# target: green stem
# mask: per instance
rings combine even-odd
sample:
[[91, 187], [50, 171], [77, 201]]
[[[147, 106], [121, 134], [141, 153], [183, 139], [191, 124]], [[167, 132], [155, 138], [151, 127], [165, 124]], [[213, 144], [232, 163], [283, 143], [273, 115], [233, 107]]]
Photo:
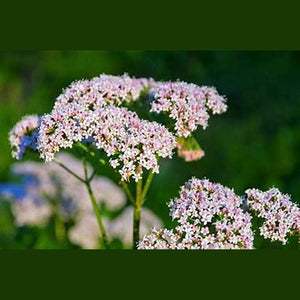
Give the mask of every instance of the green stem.
[[150, 171], [147, 178], [146, 182], [143, 189], [142, 198], [143, 204], [145, 200], [145, 198], [146, 196], [148, 191], [153, 178], [154, 173], [152, 172], [154, 171]]
[[[84, 157], [83, 161], [84, 167], [85, 179], [83, 179], [58, 160], [57, 159], [53, 160], [60, 166], [80, 181], [84, 183], [86, 185], [93, 208], [95, 214], [97, 219], [98, 224], [102, 237], [102, 238], [105, 248], [109, 248], [108, 243], [109, 245], [108, 239], [105, 228], [103, 224], [102, 217], [100, 213], [100, 209], [99, 208], [95, 197], [91, 187], [90, 183], [95, 175], [95, 171], [90, 177], [88, 177], [86, 160]], [[86, 151], [88, 151], [87, 147], [79, 143], [78, 145], [83, 149]], [[56, 223], [54, 227], [58, 226]]]
[[103, 242], [106, 249], [110, 248], [109, 247], [109, 243], [107, 235], [102, 219], [101, 213], [95, 197], [91, 187], [89, 178], [88, 178], [86, 161], [85, 158], [83, 160], [85, 176], [86, 180], [85, 179], [85, 184], [87, 188], [89, 195], [93, 208], [95, 214], [97, 219], [98, 224], [102, 237]]
[[65, 237], [66, 232], [65, 231], [65, 227], [63, 222], [58, 214], [55, 217], [55, 235], [58, 241], [63, 241]]
[[141, 179], [137, 182], [136, 187], [136, 200], [134, 208], [133, 223], [133, 249], [136, 249], [139, 241], [139, 233], [140, 225], [141, 209], [143, 200], [142, 195], [143, 195], [142, 188], [142, 179]]
[[85, 180], [83, 179], [75, 173], [62, 163], [59, 160], [55, 159], [54, 160], [55, 162], [69, 173], [79, 180], [80, 181], [84, 183], [85, 183]]
[[90, 199], [92, 203], [93, 209], [97, 219], [98, 224], [102, 237], [103, 242], [106, 249], [110, 248], [108, 247], [109, 243], [106, 231], [104, 226], [103, 223], [99, 208], [93, 192], [91, 188], [90, 184], [87, 180], [86, 185], [89, 195]]
[[124, 190], [125, 191], [128, 198], [132, 205], [135, 206], [135, 200], [130, 190], [129, 189], [128, 184], [126, 183], [122, 180], [121, 179], [120, 183], [122, 186]]
[[96, 155], [97, 154], [93, 151], [89, 150], [87, 146], [86, 146], [81, 143], [77, 143], [76, 145], [83, 150], [88, 154], [92, 156], [92, 157], [98, 159], [96, 160], [102, 164], [102, 165], [106, 165], [106, 164], [105, 160]]

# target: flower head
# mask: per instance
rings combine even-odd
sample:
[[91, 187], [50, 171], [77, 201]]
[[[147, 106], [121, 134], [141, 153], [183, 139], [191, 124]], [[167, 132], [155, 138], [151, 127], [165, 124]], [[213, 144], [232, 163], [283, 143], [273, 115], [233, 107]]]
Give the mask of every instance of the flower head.
[[151, 249], [160, 247], [174, 249], [253, 249], [253, 233], [251, 229], [251, 216], [241, 209], [242, 200], [230, 189], [219, 184], [215, 184], [206, 179], [202, 180], [192, 178], [182, 187], [178, 198], [171, 201], [169, 205], [172, 218], [177, 221], [179, 225], [172, 230], [156, 230], [144, 238], [138, 246], [142, 249]]
[[[132, 78], [125, 74], [121, 76], [115, 76], [103, 74], [98, 77], [93, 78], [90, 80], [81, 80], [73, 82], [69, 87], [64, 90], [62, 94], [57, 97], [54, 107], [54, 111], [63, 112], [64, 115], [69, 113], [70, 114], [77, 112], [77, 111], [92, 110], [109, 105], [113, 105], [118, 106], [122, 104], [127, 104], [136, 101], [139, 97], [144, 89], [148, 88], [153, 84], [153, 80], [142, 78], [140, 79]], [[65, 109], [67, 105], [68, 110]]]
[[241, 198], [235, 194], [232, 190], [219, 184], [215, 184], [206, 179], [202, 180], [192, 178], [182, 187], [178, 198], [171, 201], [169, 205], [171, 209], [171, 215], [173, 220], [177, 220], [180, 225], [177, 231], [185, 234], [182, 242], [189, 247], [197, 244], [203, 249], [212, 247], [217, 248], [229, 247], [232, 248], [242, 248], [247, 249], [253, 247], [253, 233], [251, 229], [251, 216], [240, 208], [241, 204]]
[[150, 234], [144, 236], [142, 240], [140, 241], [138, 245], [138, 249], [143, 250], [152, 250], [156, 249], [165, 250], [174, 249], [178, 249], [178, 242], [180, 238], [181, 237], [174, 234], [173, 230], [163, 229], [158, 229], [158, 230], [154, 228]]
[[59, 121], [52, 115], [47, 115], [42, 118], [39, 135], [39, 142], [38, 146], [41, 154], [41, 157], [47, 161], [51, 161], [56, 153], [62, 148], [71, 148], [75, 142], [81, 142], [85, 140], [93, 141], [96, 148], [103, 150], [110, 159], [110, 163], [113, 168], [118, 168], [121, 175], [124, 180], [128, 180], [132, 175], [136, 181], [141, 178], [143, 172], [143, 168], [158, 173], [159, 169], [158, 161], [158, 157], [172, 157], [172, 151], [176, 145], [175, 138], [163, 125], [145, 120], [140, 119], [137, 114], [124, 108], [120, 108], [113, 106], [107, 106], [100, 109], [77, 114], [73, 117]]
[[260, 234], [265, 238], [271, 239], [273, 241], [279, 241], [286, 245], [288, 236], [294, 231], [300, 233], [300, 210], [296, 203], [291, 202], [289, 195], [283, 194], [276, 188], [272, 188], [265, 192], [255, 189], [250, 189], [246, 190], [247, 202], [250, 211], [252, 211], [256, 213], [258, 217], [262, 219], [263, 223], [260, 227]]
[[42, 226], [46, 225], [50, 217], [52, 216], [53, 212], [51, 205], [49, 203], [42, 200], [40, 201], [27, 195], [19, 201], [14, 201], [12, 204], [12, 212], [14, 216], [14, 221], [17, 226]]
[[226, 111], [227, 107], [225, 98], [219, 95], [215, 88], [204, 86], [200, 87], [192, 83], [178, 82], [164, 82], [155, 84], [153, 88], [150, 91], [154, 98], [152, 105], [151, 111], [159, 113], [164, 112], [168, 113], [170, 118], [175, 119], [175, 131], [178, 136], [182, 137], [186, 137], [190, 135], [190, 133], [197, 129], [198, 126], [202, 126], [204, 130], [208, 125], [209, 114], [208, 111], [210, 111], [214, 114], [220, 114]]
[[151, 170], [157, 174], [159, 171], [158, 158], [172, 157], [172, 150], [176, 147], [175, 137], [162, 125], [158, 123], [140, 119], [136, 113], [129, 111], [125, 108], [107, 107], [97, 113], [97, 119], [101, 121], [95, 124], [96, 128], [94, 137], [95, 143], [97, 148], [102, 149], [106, 152], [107, 156], [111, 157], [110, 162], [113, 167], [118, 168], [121, 175], [124, 180], [128, 180], [132, 175], [136, 182], [140, 179], [143, 172], [143, 167], [147, 170]]
[[177, 142], [178, 156], [183, 158], [186, 162], [196, 161], [201, 159], [205, 154], [205, 153], [201, 148], [197, 141], [196, 141], [194, 137], [190, 136], [186, 138], [180, 137], [177, 138]]
[[39, 125], [40, 119], [37, 115], [31, 115], [27, 116], [24, 116], [13, 128], [10, 132], [9, 136], [9, 140], [12, 148], [12, 156], [18, 160], [22, 159], [26, 149], [36, 150], [37, 137], [38, 135], [37, 129]]

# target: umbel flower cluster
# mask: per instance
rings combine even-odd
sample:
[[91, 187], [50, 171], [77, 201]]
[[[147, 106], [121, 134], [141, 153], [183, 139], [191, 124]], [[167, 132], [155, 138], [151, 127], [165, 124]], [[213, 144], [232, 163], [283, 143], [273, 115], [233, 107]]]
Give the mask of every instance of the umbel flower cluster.
[[42, 118], [39, 133], [38, 147], [42, 157], [47, 161], [51, 161], [60, 148], [71, 148], [74, 142], [79, 142], [90, 139], [94, 142], [96, 148], [105, 152], [110, 159], [109, 161], [113, 168], [119, 167], [119, 171], [123, 179], [128, 181], [131, 176], [137, 181], [143, 172], [143, 168], [158, 173], [159, 169], [157, 157], [171, 157], [173, 149], [176, 145], [174, 137], [163, 125], [145, 120], [141, 120], [135, 112], [130, 111], [125, 108], [120, 108], [113, 106], [109, 106], [101, 109], [84, 113], [84, 115], [77, 114], [75, 119], [65, 119], [61, 122], [53, 122], [51, 114]]
[[201, 87], [194, 84], [190, 84], [183, 82], [169, 82], [165, 83], [158, 83], [151, 89], [154, 99], [152, 106], [151, 111], [159, 113], [164, 112], [168, 113], [170, 118], [172, 118], [175, 122], [175, 131], [177, 136], [184, 137], [188, 136], [200, 126], [204, 129], [208, 126], [209, 112], [210, 111], [214, 114], [219, 114], [224, 113], [227, 109], [226, 101], [224, 97], [220, 96], [215, 88], [205, 86]]
[[[14, 157], [21, 160], [26, 149], [38, 150], [41, 158], [48, 162], [52, 161], [56, 153], [62, 149], [71, 148], [78, 143], [91, 144], [98, 150], [103, 150], [110, 159], [110, 163], [113, 167], [118, 169], [123, 180], [128, 181], [132, 176], [137, 182], [143, 172], [143, 168], [158, 173], [158, 158], [171, 157], [174, 148], [178, 147], [180, 156], [190, 161], [199, 159], [205, 154], [196, 143], [191, 144], [194, 150], [190, 153], [183, 140], [177, 141], [176, 137], [181, 136], [186, 137], [200, 125], [206, 129], [209, 116], [208, 111], [212, 111], [212, 114], [226, 112], [225, 98], [221, 97], [214, 88], [202, 87], [192, 84], [181, 82], [172, 83], [168, 82], [156, 82], [152, 79], [132, 78], [126, 75], [120, 76], [101, 75], [90, 80], [82, 80], [74, 82], [57, 98], [52, 111], [39, 119], [37, 116], [30, 116], [20, 121], [11, 132], [10, 137]], [[141, 94], [147, 94], [152, 107], [151, 112], [169, 112], [170, 118], [176, 121], [175, 128], [168, 128], [156, 122], [140, 119], [137, 114], [121, 106], [129, 106], [140, 98]]]
[[220, 249], [249, 249], [253, 248], [253, 233], [251, 229], [251, 216], [241, 208], [242, 200], [230, 189], [219, 184], [215, 184], [206, 179], [202, 180], [192, 178], [182, 187], [178, 198], [171, 201], [169, 205], [171, 218], [180, 224], [173, 230], [154, 230], [149, 236], [145, 236], [139, 245], [140, 249]]
[[37, 129], [39, 125], [40, 119], [37, 115], [30, 115], [28, 116], [24, 116], [15, 126], [11, 131], [9, 135], [9, 139], [12, 149], [12, 156], [18, 160], [22, 158], [24, 154], [26, 149], [30, 149], [34, 151], [37, 149], [37, 140], [38, 134]]
[[300, 233], [300, 210], [298, 206], [290, 200], [290, 196], [282, 193], [276, 188], [272, 188], [267, 191], [263, 192], [257, 189], [250, 189], [246, 190], [247, 202], [249, 209], [257, 215], [262, 221], [262, 223], [259, 229], [262, 236], [271, 240], [272, 241], [279, 241], [285, 245], [291, 232]]
[[298, 206], [290, 201], [289, 197], [280, 193], [277, 189], [273, 188], [266, 192], [263, 192], [256, 189], [248, 189], [246, 192], [246, 199], [247, 205], [245, 205], [245, 197], [239, 197], [230, 189], [219, 184], [215, 184], [206, 179], [202, 180], [192, 178], [182, 187], [178, 198], [171, 201], [169, 205], [171, 218], [177, 221], [178, 225], [173, 230], [163, 229], [154, 229], [150, 234], [145, 236], [138, 246], [139, 249], [253, 249], [254, 234], [252, 226], [252, 213], [263, 219], [263, 224], [260, 228], [260, 234], [265, 238], [279, 241], [286, 244], [288, 235], [295, 233], [299, 234], [300, 210]]
[[[14, 218], [15, 225], [18, 227], [27, 226], [36, 226], [40, 227], [48, 224], [51, 218], [60, 218], [63, 223], [70, 221], [75, 224], [70, 229], [68, 233], [69, 239], [75, 244], [87, 249], [99, 248], [99, 242], [100, 234], [96, 219], [93, 213], [93, 209], [91, 204], [88, 200], [88, 195], [87, 191], [83, 185], [78, 184], [78, 180], [55, 163], [51, 163], [47, 165], [41, 163], [28, 161], [28, 162], [13, 164], [12, 171], [13, 175], [21, 178], [22, 182], [19, 184], [0, 186], [0, 196], [4, 196], [11, 201], [11, 207]], [[96, 200], [99, 206], [104, 206], [109, 212], [114, 213], [115, 217], [111, 218], [108, 216], [103, 219], [111, 238], [120, 240], [124, 246], [129, 246], [132, 233], [130, 222], [133, 211], [130, 207], [126, 207], [126, 197], [122, 189], [107, 177], [99, 176], [95, 176], [91, 184], [96, 196]], [[141, 236], [149, 232], [153, 226], [162, 226], [162, 222], [148, 209], [144, 208], [142, 215], [145, 216], [141, 225]], [[80, 160], [66, 153], [59, 153], [58, 158], [60, 162], [70, 166], [79, 176], [83, 176], [82, 164]], [[92, 168], [88, 164], [88, 172], [92, 173]]]

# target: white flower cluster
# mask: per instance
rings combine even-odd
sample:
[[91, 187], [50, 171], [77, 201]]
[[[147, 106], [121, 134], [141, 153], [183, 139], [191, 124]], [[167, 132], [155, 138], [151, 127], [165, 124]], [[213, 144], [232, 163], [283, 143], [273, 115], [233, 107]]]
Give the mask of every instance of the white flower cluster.
[[136, 101], [140, 96], [144, 89], [149, 88], [153, 83], [153, 79], [138, 78], [140, 79], [132, 78], [125, 74], [121, 76], [115, 76], [102, 74], [98, 77], [93, 78], [90, 80], [81, 80], [73, 82], [69, 87], [64, 90], [62, 94], [57, 97], [54, 110], [59, 111], [61, 110], [65, 112], [65, 106], [67, 105], [71, 113], [77, 109], [82, 111], [83, 109], [88, 110], [94, 110], [109, 105], [113, 105], [117, 106]]
[[[68, 232], [69, 239], [74, 243], [85, 249], [93, 249], [99, 247], [99, 240], [101, 236], [86, 187], [66, 171], [55, 163], [51, 163], [47, 165], [35, 162], [27, 162], [15, 164], [12, 169], [13, 174], [22, 177], [23, 181], [21, 185], [4, 185], [0, 186], [0, 195], [11, 200], [12, 212], [16, 226], [46, 226], [51, 217], [58, 213], [64, 222], [71, 220], [75, 223]], [[109, 238], [120, 240], [125, 247], [131, 246], [133, 211], [131, 207], [125, 207], [126, 203], [126, 197], [122, 189], [109, 179], [101, 176], [95, 176], [91, 182], [91, 186], [95, 195], [98, 205], [104, 205], [108, 211], [116, 213], [120, 211], [122, 212], [112, 219], [105, 217], [103, 219]], [[161, 227], [163, 223], [147, 208], [142, 209], [141, 236], [149, 232], [154, 226]], [[69, 166], [71, 170], [83, 179], [84, 175], [83, 167], [81, 161], [66, 153], [59, 153], [57, 156], [58, 160], [65, 165]], [[88, 174], [91, 175], [93, 169], [88, 165]]]
[[250, 211], [254, 211], [258, 217], [262, 219], [263, 223], [260, 227], [260, 233], [264, 238], [268, 238], [272, 241], [279, 241], [286, 245], [288, 236], [293, 232], [300, 234], [300, 210], [296, 203], [291, 202], [289, 195], [283, 194], [276, 188], [272, 188], [265, 192], [255, 189], [250, 189], [246, 190], [247, 200], [247, 204]]
[[[24, 180], [21, 186], [17, 185], [0, 188], [0, 193], [12, 200], [12, 210], [15, 217], [15, 221], [17, 226], [30, 225], [43, 225], [47, 223], [52, 215], [58, 213], [64, 220], [73, 219], [80, 214], [94, 211], [89, 199], [88, 192], [83, 184], [78, 184], [78, 180], [55, 163], [47, 165], [35, 162], [26, 162], [13, 165], [13, 173], [22, 177]], [[109, 179], [101, 176], [95, 176], [91, 184], [96, 196], [96, 199], [99, 205], [104, 204], [110, 210], [117, 210], [122, 208], [126, 203], [126, 197], [122, 189]], [[67, 153], [59, 153], [58, 158], [63, 164], [68, 165], [78, 175], [83, 177], [83, 168], [81, 162]], [[89, 173], [91, 174], [91, 167], [88, 166]]]
[[158, 229], [154, 228], [150, 234], [144, 236], [142, 240], [142, 241], [139, 242], [138, 247], [139, 250], [172, 250], [181, 249], [182, 246], [184, 250], [185, 249], [184, 245], [180, 242], [180, 238], [181, 238], [180, 234], [176, 234], [176, 229], [174, 230], [162, 229]]
[[153, 231], [150, 235], [145, 237], [139, 244], [139, 249], [152, 249], [160, 247], [174, 249], [253, 249], [253, 232], [251, 228], [251, 216], [246, 212], [241, 209], [242, 200], [230, 189], [219, 184], [215, 184], [206, 179], [200, 180], [192, 177], [181, 189], [180, 196], [170, 202], [170, 213], [173, 219], [178, 221], [179, 225], [172, 231], [166, 230]]
[[[69, 238], [72, 243], [79, 246], [84, 249], [95, 249], [99, 248], [100, 244], [100, 236], [101, 236], [98, 225], [97, 220], [92, 212], [90, 213], [85, 213], [79, 215], [74, 226], [69, 230], [68, 235]], [[107, 220], [103, 218], [104, 227], [107, 225]]]
[[111, 156], [110, 162], [113, 168], [121, 167], [119, 171], [124, 180], [128, 180], [132, 175], [136, 182], [140, 179], [143, 172], [143, 168], [159, 173], [158, 157], [172, 157], [172, 152], [176, 145], [174, 136], [162, 125], [158, 123], [139, 119], [136, 113], [129, 111], [124, 108], [109, 107], [99, 112], [97, 119], [101, 121], [95, 124], [97, 133], [94, 137], [96, 143], [96, 147], [104, 150], [109, 157]]
[[[95, 217], [92, 213], [81, 215], [75, 225], [69, 232], [69, 237], [71, 241], [75, 244], [79, 245], [85, 249], [97, 249], [99, 246], [99, 238], [100, 234], [98, 225]], [[132, 231], [133, 209], [132, 207], [126, 207], [117, 217], [111, 220], [107, 218], [104, 218], [103, 221], [105, 227], [108, 235], [110, 239], [115, 239], [120, 240], [125, 248], [131, 247], [132, 239]], [[140, 237], [150, 232], [153, 227], [161, 227], [162, 223], [160, 219], [147, 208], [142, 208], [141, 215], [140, 233]]]
[[82, 114], [77, 112], [74, 117], [66, 118], [61, 118], [62, 114], [53, 112], [53, 114], [44, 116], [41, 121], [38, 146], [42, 157], [47, 161], [51, 161], [56, 153], [62, 148], [67, 148], [72, 147], [74, 142], [81, 141], [89, 139], [93, 141], [98, 149], [104, 150], [108, 157], [111, 157], [110, 162], [113, 168], [119, 167], [119, 171], [123, 179], [128, 181], [132, 175], [137, 182], [143, 172], [143, 168], [158, 173], [159, 169], [157, 157], [172, 157], [172, 151], [176, 146], [175, 138], [164, 126], [157, 123], [139, 119], [136, 113], [123, 108], [119, 108], [114, 106], [108, 106], [92, 111], [84, 111]]
[[180, 137], [188, 137], [190, 133], [196, 130], [199, 125], [205, 129], [208, 125], [209, 114], [208, 111], [210, 111], [214, 114], [219, 114], [224, 113], [227, 109], [226, 101], [224, 97], [219, 95], [215, 88], [204, 86], [200, 87], [197, 85], [191, 83], [181, 82], [164, 82], [155, 84], [149, 93], [153, 95], [154, 99], [152, 103], [151, 111], [159, 113], [162, 112], [167, 112], [170, 118], [175, 119], [175, 128], [176, 134]]
[[17, 226], [24, 226], [28, 225], [33, 226], [42, 226], [46, 225], [53, 213], [53, 210], [50, 203], [46, 202], [41, 199], [32, 198], [31, 195], [26, 195], [19, 201], [14, 201], [12, 205], [12, 212], [14, 217], [14, 221]]
[[178, 145], [178, 154], [187, 161], [199, 160], [205, 154], [198, 146], [190, 149], [182, 142], [177, 144], [175, 137], [166, 127], [157, 123], [139, 119], [137, 114], [119, 106], [127, 105], [139, 99], [141, 95], [147, 91], [154, 96], [151, 112], [169, 112], [170, 117], [176, 120], [175, 129], [177, 136], [185, 138], [200, 125], [206, 127], [209, 116], [208, 111], [212, 111], [213, 114], [225, 112], [227, 108], [225, 99], [213, 88], [180, 82], [156, 82], [152, 79], [140, 78], [132, 78], [125, 74], [121, 76], [113, 76], [103, 74], [90, 80], [83, 80], [75, 81], [58, 96], [51, 112], [41, 117], [35, 116], [25, 117], [14, 127], [10, 134], [10, 140], [13, 150], [13, 156], [20, 159], [27, 148], [38, 150], [41, 158], [48, 162], [53, 160], [56, 153], [63, 149], [72, 148], [75, 143], [92, 143], [107, 154], [113, 167], [118, 169], [123, 180], [128, 181], [132, 176], [137, 182], [140, 178], [144, 168], [159, 173], [157, 157], [171, 157], [173, 149]]
[[9, 139], [12, 149], [12, 156], [18, 160], [22, 159], [26, 149], [32, 149], [34, 152], [36, 149], [36, 145], [37, 137], [38, 133], [36, 129], [38, 128], [40, 120], [37, 115], [31, 115], [27, 116], [24, 116], [14, 127], [9, 134]]

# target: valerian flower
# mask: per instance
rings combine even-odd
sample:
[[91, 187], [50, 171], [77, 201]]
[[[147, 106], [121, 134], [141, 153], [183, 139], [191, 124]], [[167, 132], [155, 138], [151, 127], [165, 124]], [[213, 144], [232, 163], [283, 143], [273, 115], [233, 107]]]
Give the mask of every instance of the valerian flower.
[[139, 249], [253, 249], [254, 232], [251, 227], [252, 214], [261, 219], [260, 233], [263, 237], [272, 241], [279, 241], [285, 245], [288, 241], [288, 237], [293, 234], [300, 234], [300, 210], [297, 204], [290, 201], [290, 196], [283, 194], [276, 188], [272, 188], [265, 192], [255, 189], [248, 189], [243, 197], [237, 196], [234, 191], [219, 184], [213, 183], [206, 179], [201, 180], [192, 177], [181, 189], [180, 196], [170, 202], [170, 216], [179, 223], [173, 230], [163, 229], [154, 229], [150, 234], [145, 236], [139, 244]]
[[[87, 141], [93, 141], [102, 133], [97, 132], [100, 115], [104, 114], [109, 111], [105, 107], [112, 107], [127, 106], [131, 103], [137, 101], [143, 94], [151, 89], [149, 93], [154, 95], [151, 112], [168, 112], [170, 117], [175, 120], [175, 133], [180, 140], [173, 148], [178, 146], [178, 154], [187, 161], [193, 161], [199, 159], [205, 154], [195, 140], [192, 146], [184, 139], [200, 125], [206, 128], [210, 110], [213, 114], [225, 112], [227, 108], [225, 98], [219, 95], [215, 89], [206, 86], [200, 87], [194, 84], [188, 84], [184, 82], [156, 82], [152, 79], [140, 78], [132, 78], [125, 74], [121, 76], [115, 76], [103, 74], [90, 80], [83, 80], [75, 81], [58, 96], [51, 112], [41, 117], [41, 125], [35, 130], [28, 129], [24, 130], [24, 124], [17, 125], [11, 134], [11, 141], [14, 157], [21, 158], [27, 148], [40, 151], [40, 157], [49, 163], [61, 149], [72, 148], [75, 142], [83, 143]], [[122, 167], [122, 163], [127, 163], [127, 169], [120, 170], [122, 179], [127, 180], [133, 175], [135, 181], [139, 179], [143, 167], [158, 172], [158, 167], [152, 152], [149, 157], [142, 157], [143, 166], [138, 166], [130, 161], [128, 162], [112, 158], [110, 162], [113, 168]], [[152, 139], [152, 145], [156, 144], [155, 137], [160, 144], [159, 135], [166, 133], [166, 148], [165, 152], [169, 152], [170, 144], [173, 144], [173, 137], [170, 138], [170, 133], [166, 127], [157, 126], [159, 123], [137, 120], [135, 124], [131, 124], [131, 128], [141, 123], [147, 132], [150, 127], [159, 131], [153, 138], [151, 133], [147, 139]], [[119, 115], [118, 110], [110, 108], [110, 113], [115, 112]], [[109, 150], [106, 154], [110, 157], [114, 154]], [[131, 129], [128, 129], [126, 134], [130, 135]], [[110, 150], [116, 146], [111, 144]], [[34, 129], [39, 126], [35, 123]], [[135, 155], [134, 152], [128, 155]]]
[[113, 168], [118, 168], [123, 180], [129, 180], [132, 175], [137, 182], [140, 178], [144, 168], [159, 173], [158, 157], [172, 157], [172, 151], [176, 145], [175, 137], [162, 125], [158, 123], [140, 119], [135, 112], [130, 111], [125, 108], [120, 108], [113, 106], [107, 106], [96, 110], [79, 112], [72, 117], [60, 121], [56, 114], [42, 116], [39, 136], [38, 147], [42, 158], [50, 162], [61, 148], [71, 148], [75, 142], [81, 142], [87, 140], [91, 140], [97, 149], [103, 150], [110, 159], [110, 163]]
[[145, 237], [139, 244], [139, 249], [151, 249], [160, 247], [174, 249], [253, 249], [253, 232], [251, 228], [251, 216], [241, 208], [242, 200], [230, 189], [219, 184], [215, 184], [206, 179], [202, 180], [193, 178], [181, 187], [180, 195], [169, 203], [171, 217], [179, 223], [173, 230], [154, 230], [150, 235]]
[[201, 148], [197, 141], [196, 141], [194, 137], [190, 136], [186, 138], [180, 137], [177, 138], [177, 150], [178, 156], [182, 158], [187, 162], [195, 161], [201, 159], [205, 154], [205, 153]]
[[251, 216], [241, 209], [242, 200], [230, 189], [219, 184], [215, 184], [206, 179], [201, 180], [192, 177], [181, 189], [179, 197], [171, 201], [169, 205], [171, 210], [171, 215], [173, 220], [177, 220], [180, 225], [177, 231], [186, 233], [182, 241], [186, 245], [191, 245], [198, 244], [201, 248], [205, 249], [210, 247], [217, 248], [229, 247], [235, 249], [239, 248], [248, 249], [253, 247], [253, 233], [251, 229]]
[[204, 130], [208, 125], [209, 113], [210, 110], [213, 114], [221, 114], [227, 110], [226, 99], [222, 96], [220, 96], [215, 88], [204, 86], [201, 87], [192, 83], [180, 82], [163, 82], [159, 83], [156, 83], [149, 93], [153, 96], [152, 106], [151, 111], [159, 113], [164, 112], [168, 114], [170, 118], [174, 120], [175, 124], [174, 128], [176, 133], [179, 137], [187, 137], [200, 126], [202, 126]]
[[37, 115], [29, 115], [23, 117], [12, 129], [9, 134], [9, 139], [12, 149], [12, 156], [18, 160], [22, 159], [24, 154], [27, 149], [32, 149], [30, 150], [36, 151], [36, 147], [38, 135], [37, 129], [39, 125], [40, 119]]
[[263, 222], [259, 229], [262, 236], [271, 240], [272, 241], [279, 241], [283, 244], [286, 244], [289, 236], [294, 232], [300, 233], [300, 210], [297, 204], [292, 202], [289, 195], [281, 193], [277, 188], [272, 188], [265, 192], [255, 189], [250, 189], [246, 190], [247, 201], [248, 209], [256, 214]]
[[[77, 111], [92, 110], [109, 105], [119, 106], [123, 104], [128, 104], [137, 100], [143, 91], [151, 86], [155, 82], [151, 79], [139, 78], [141, 79], [132, 78], [125, 74], [121, 76], [115, 76], [102, 74], [98, 77], [95, 77], [90, 80], [81, 80], [73, 82], [69, 87], [64, 90], [62, 94], [57, 97], [54, 107], [54, 111], [61, 112], [65, 115], [67, 114], [71, 115]], [[68, 105], [68, 110], [64, 107]]]
[[174, 230], [162, 229], [158, 229], [154, 228], [150, 234], [145, 235], [138, 245], [138, 249], [143, 250], [141, 249], [148, 250], [153, 250], [158, 249], [162, 250], [179, 249], [178, 245], [180, 239], [180, 235], [176, 235], [173, 231]]

